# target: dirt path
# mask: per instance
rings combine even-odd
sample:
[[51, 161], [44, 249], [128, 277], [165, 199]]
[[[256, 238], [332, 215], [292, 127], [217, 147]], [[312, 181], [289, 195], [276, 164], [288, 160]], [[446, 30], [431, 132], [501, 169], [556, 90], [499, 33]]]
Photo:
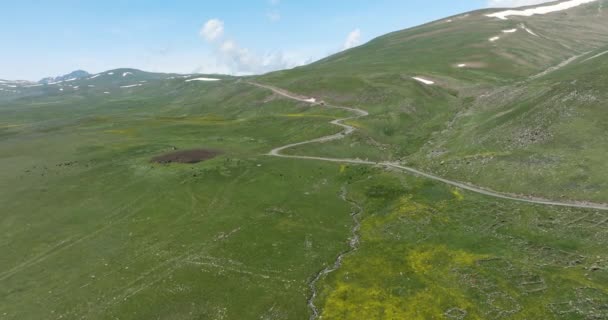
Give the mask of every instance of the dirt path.
[[[346, 124], [343, 122], [363, 117], [370, 115], [367, 111], [355, 108], [327, 105], [323, 107], [346, 110], [356, 114], [353, 116], [334, 120], [329, 123], [342, 127], [344, 130], [340, 133], [319, 138], [283, 146], [271, 150], [268, 155], [277, 157], [307, 160], [312, 160], [345, 163], [365, 165], [373, 165], [382, 166], [403, 171], [473, 192], [497, 198], [533, 204], [601, 210], [608, 210], [608, 204], [603, 204], [584, 202], [563, 202], [534, 197], [522, 196], [503, 193], [476, 186], [439, 177], [416, 169], [391, 162], [375, 162], [356, 159], [345, 159], [311, 156], [285, 155], [281, 151], [298, 146], [315, 143], [322, 143], [341, 139], [358, 130], [354, 127]], [[321, 105], [321, 103], [311, 102], [308, 98], [291, 93], [285, 90], [268, 85], [261, 84], [253, 82], [247, 82], [255, 86], [273, 91], [274, 93], [284, 97], [313, 105]]]
[[531, 80], [537, 79], [546, 75], [550, 73], [554, 72], [567, 66], [574, 61], [584, 56], [589, 54], [591, 52], [586, 52], [572, 57], [564, 61], [557, 65], [553, 66], [538, 74], [534, 75], [529, 78]]

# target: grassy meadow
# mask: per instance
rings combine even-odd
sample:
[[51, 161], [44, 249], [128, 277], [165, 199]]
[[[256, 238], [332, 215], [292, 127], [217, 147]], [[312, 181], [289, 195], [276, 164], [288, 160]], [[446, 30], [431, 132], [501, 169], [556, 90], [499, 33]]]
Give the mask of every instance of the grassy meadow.
[[[340, 132], [329, 121], [350, 116], [346, 111], [298, 103], [246, 83], [250, 78], [208, 75], [221, 81], [185, 81], [192, 76], [147, 73], [130, 69], [119, 69], [75, 82], [0, 90], [0, 319], [133, 319], [264, 320], [309, 319], [316, 309], [323, 320], [356, 319], [608, 319], [608, 220], [606, 212], [527, 204], [484, 196], [381, 167], [272, 157], [265, 155], [274, 148]], [[440, 176], [505, 192], [541, 196], [556, 200], [608, 202], [606, 160], [606, 77], [608, 40], [606, 0], [558, 14], [502, 21], [485, 17], [486, 11], [471, 12], [390, 34], [304, 67], [259, 76], [252, 79], [337, 105], [366, 109], [371, 115], [347, 122], [359, 130], [345, 139], [287, 149], [287, 154], [400, 162]], [[215, 156], [197, 163], [155, 163], [152, 159], [175, 151], [205, 150]], [[494, 43], [487, 40], [509, 28], [519, 29]], [[571, 57], [580, 56], [555, 71], [537, 75]], [[434, 80], [435, 85], [425, 85], [412, 79], [415, 75]]]
[[[343, 247], [350, 226], [349, 205], [337, 197], [343, 182], [335, 178], [340, 166], [322, 163], [285, 161], [261, 155], [273, 146], [335, 132], [324, 119], [338, 115], [272, 98], [263, 91], [240, 84], [194, 85], [192, 91], [209, 91], [209, 101], [160, 103], [153, 97], [133, 93], [122, 98], [71, 97], [78, 101], [71, 105], [47, 101], [25, 105], [17, 101], [1, 110], [6, 124], [1, 143], [1, 198], [3, 218], [0, 224], [2, 260], [0, 275], [0, 316], [9, 319], [72, 319], [76, 318], [113, 319], [256, 318], [262, 315], [295, 318], [307, 313], [308, 278], [324, 263], [330, 263]], [[171, 150], [210, 148], [223, 152], [217, 158], [196, 164], [157, 164], [149, 162], [153, 157]], [[236, 112], [230, 107], [239, 104], [249, 108]], [[80, 110], [82, 98], [91, 103]], [[234, 99], [233, 104], [221, 100]]]

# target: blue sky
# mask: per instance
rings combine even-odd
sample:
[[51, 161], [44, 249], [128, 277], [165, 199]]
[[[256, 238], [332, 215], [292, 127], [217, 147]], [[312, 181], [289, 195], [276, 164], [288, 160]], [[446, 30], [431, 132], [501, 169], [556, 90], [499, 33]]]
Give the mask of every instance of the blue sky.
[[463, 12], [491, 6], [508, 6], [538, 3], [543, 0], [435, 0], [431, 1], [397, 0], [297, 0], [250, 0], [246, 1], [226, 0], [221, 1], [199, 0], [164, 1], [158, 0], [103, 1], [69, 0], [42, 1], [22, 0], [3, 3], [0, 13], [0, 38], [2, 42], [0, 53], [0, 78], [37, 80], [43, 77], [63, 74], [76, 69], [83, 69], [93, 73], [121, 67], [130, 67], [151, 71], [188, 73], [193, 72], [242, 74], [259, 73], [300, 65], [364, 42], [383, 34]]

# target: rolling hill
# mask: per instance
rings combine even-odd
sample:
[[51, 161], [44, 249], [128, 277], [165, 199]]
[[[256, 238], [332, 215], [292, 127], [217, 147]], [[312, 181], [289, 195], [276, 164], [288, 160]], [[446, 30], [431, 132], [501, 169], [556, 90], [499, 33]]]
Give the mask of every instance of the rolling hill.
[[[350, 149], [361, 158], [401, 161], [461, 180], [507, 192], [531, 194], [553, 198], [564, 197], [579, 200], [607, 201], [605, 167], [600, 159], [601, 127], [597, 127], [598, 119], [603, 116], [602, 69], [608, 56], [604, 55], [608, 46], [608, 14], [605, 1], [594, 1], [565, 10], [540, 15], [508, 17], [504, 20], [488, 16], [505, 10], [483, 10], [460, 15], [383, 36], [361, 46], [330, 57], [308, 66], [266, 75], [261, 80], [299, 93], [319, 97], [338, 104], [360, 107], [371, 112], [371, 116], [359, 121], [360, 133], [345, 143], [334, 143], [322, 147], [329, 154], [345, 153]], [[435, 83], [431, 86], [417, 81], [415, 76]], [[509, 123], [498, 123], [497, 114]], [[549, 160], [534, 159], [540, 153]], [[506, 169], [520, 174], [503, 174]], [[563, 123], [567, 113], [570, 125]], [[514, 109], [520, 110], [509, 114], [503, 112]]]
[[[483, 10], [458, 15], [387, 35], [306, 66], [253, 77], [194, 74], [166, 74], [124, 69], [37, 83], [0, 79], [0, 319], [597, 319], [608, 319], [608, 261], [605, 204], [608, 200], [607, 133], [608, 25], [607, 0], [576, 0], [522, 8]], [[543, 14], [549, 8], [575, 2], [579, 5]], [[533, 196], [559, 202], [529, 201]]]

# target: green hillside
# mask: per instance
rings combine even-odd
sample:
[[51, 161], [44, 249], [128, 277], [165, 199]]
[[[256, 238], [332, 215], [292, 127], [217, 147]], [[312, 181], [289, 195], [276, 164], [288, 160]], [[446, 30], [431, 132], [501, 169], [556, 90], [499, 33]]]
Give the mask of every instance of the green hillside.
[[605, 137], [607, 128], [606, 102], [608, 98], [604, 89], [608, 79], [608, 56], [604, 55], [588, 60], [598, 53], [606, 52], [607, 47], [583, 57], [558, 71], [537, 79], [497, 90], [478, 100], [444, 132], [438, 135], [421, 150], [415, 161], [443, 175], [477, 183], [493, 188], [519, 193], [543, 195], [553, 198], [571, 198], [604, 202], [608, 201], [605, 153], [608, 147]]
[[[1, 80], [0, 90], [0, 319], [204, 319], [215, 320], [354, 319], [608, 319], [608, 220], [601, 204], [608, 202], [607, 132], [608, 34], [608, 0], [602, 0], [557, 13], [501, 20], [485, 16], [497, 10], [476, 11], [389, 34], [304, 67], [253, 77], [151, 73], [133, 69], [112, 70], [80, 79], [43, 84]], [[291, 158], [270, 152], [282, 146], [310, 141], [334, 136], [326, 142], [303, 144], [284, 150]], [[396, 162], [440, 177], [416, 176], [397, 168]], [[529, 200], [532, 195], [563, 203], [563, 207]], [[574, 201], [597, 203], [596, 210]], [[350, 136], [339, 132], [352, 127], [357, 129]], [[359, 117], [343, 107], [360, 108]]]
[[[312, 64], [292, 70], [273, 73], [264, 78], [270, 81], [279, 82], [291, 88], [314, 92], [314, 81], [334, 77], [352, 77], [382, 83], [381, 79], [374, 79], [380, 74], [405, 75], [426, 75], [444, 81], [447, 87], [458, 88], [472, 84], [498, 84], [521, 79], [540, 72], [571, 57], [605, 46], [608, 41], [608, 27], [605, 23], [608, 13], [600, 9], [606, 5], [605, 0], [601, 0], [565, 11], [529, 17], [510, 17], [507, 21], [485, 16], [498, 10], [482, 10], [447, 18], [417, 27], [388, 34], [375, 39], [366, 44], [337, 54]], [[501, 38], [494, 42], [488, 40], [497, 36]], [[469, 65], [464, 68], [457, 68], [462, 63]], [[511, 33], [502, 32], [513, 29], [518, 31]], [[342, 88], [336, 87], [337, 93]]]
[[[486, 17], [491, 11], [486, 10], [460, 15], [374, 39], [367, 44], [341, 53], [308, 66], [266, 75], [261, 80], [296, 92], [319, 97], [338, 104], [358, 107], [370, 111], [371, 115], [354, 123], [361, 130], [351, 138], [322, 146], [306, 146], [291, 151], [299, 154], [322, 153], [334, 156], [351, 152], [361, 158], [401, 161], [445, 175], [505, 192], [532, 194], [554, 198], [564, 197], [579, 200], [608, 201], [604, 180], [606, 170], [600, 159], [604, 148], [599, 145], [602, 128], [595, 125], [602, 113], [603, 96], [602, 65], [608, 57], [604, 55], [588, 60], [608, 49], [608, 12], [601, 9], [607, 1], [598, 1], [565, 11], [529, 17], [511, 17], [507, 20]], [[585, 114], [571, 114], [571, 125], [557, 124], [559, 112], [555, 106], [557, 100], [568, 95], [576, 95], [581, 89], [592, 96], [590, 102], [578, 94], [575, 109], [584, 108]], [[494, 168], [486, 162], [495, 160], [498, 155], [510, 159]], [[435, 85], [425, 85], [411, 78], [418, 77], [434, 81]], [[520, 112], [506, 115], [500, 113], [516, 107]], [[551, 139], [542, 131], [554, 125]], [[489, 119], [499, 114], [507, 124]], [[519, 175], [501, 174], [502, 170], [515, 170]], [[531, 119], [526, 111], [533, 108], [537, 119]], [[541, 151], [549, 165], [543, 160], [533, 160]], [[535, 150], [531, 150], [527, 140], [534, 139]], [[472, 159], [484, 165], [468, 165]], [[500, 36], [499, 41], [488, 41], [492, 36]], [[544, 133], [544, 138], [525, 137]], [[595, 69], [591, 76], [588, 69]]]

